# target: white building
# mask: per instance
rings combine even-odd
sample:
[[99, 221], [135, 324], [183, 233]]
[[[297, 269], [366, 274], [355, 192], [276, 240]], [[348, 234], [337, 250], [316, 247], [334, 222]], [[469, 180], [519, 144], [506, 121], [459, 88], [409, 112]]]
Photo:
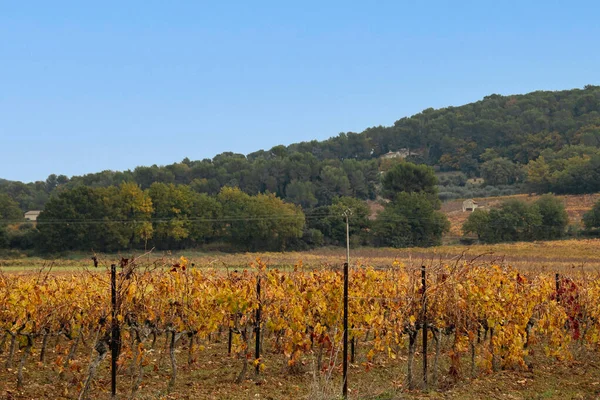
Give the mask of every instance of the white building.
[[31, 221], [36, 221], [38, 217], [41, 212], [40, 210], [30, 210], [32, 211], [27, 211], [24, 215], [24, 219]]
[[409, 149], [403, 148], [395, 152], [390, 151], [387, 153], [381, 156], [381, 158], [386, 159], [395, 158], [399, 158], [404, 159], [411, 155], [416, 153], [411, 153]]
[[465, 212], [469, 211], [470, 212], [474, 211], [475, 209], [479, 207], [477, 202], [476, 202], [472, 199], [468, 199], [464, 201], [463, 202], [462, 207], [462, 211]]

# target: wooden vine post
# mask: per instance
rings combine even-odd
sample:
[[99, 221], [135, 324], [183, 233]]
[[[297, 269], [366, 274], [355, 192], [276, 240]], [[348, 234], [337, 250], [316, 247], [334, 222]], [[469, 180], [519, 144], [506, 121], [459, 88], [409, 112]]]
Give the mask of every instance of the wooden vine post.
[[119, 356], [120, 338], [120, 329], [118, 321], [117, 300], [116, 270], [116, 264], [111, 264], [111, 304], [112, 308], [111, 319], [111, 393], [112, 398], [116, 398], [117, 370], [117, 361]]
[[348, 268], [348, 263], [344, 263], [344, 295], [343, 318], [343, 387], [342, 394], [344, 399], [346, 399], [348, 395], [348, 382], [347, 378], [348, 368], [348, 279]]
[[257, 285], [256, 289], [258, 305], [256, 312], [255, 329], [255, 355], [256, 365], [255, 367], [256, 371], [256, 375], [258, 375], [260, 371], [260, 351], [261, 323], [261, 279], [259, 275], [257, 278]]
[[425, 265], [422, 265], [421, 270], [422, 292], [422, 302], [423, 326], [422, 331], [423, 335], [422, 339], [423, 349], [423, 378], [424, 390], [427, 390], [428, 380], [427, 350], [428, 331], [427, 316], [427, 307], [426, 284], [426, 269]]
[[556, 273], [555, 276], [556, 295], [556, 300], [558, 304], [560, 301], [560, 284], [559, 273]]
[[343, 380], [342, 397], [347, 400], [348, 394], [348, 381], [347, 377], [348, 371], [348, 294], [349, 272], [350, 245], [349, 234], [349, 218], [352, 212], [349, 208], [343, 214], [346, 220], [346, 243], [347, 247], [346, 256], [346, 263], [344, 263], [343, 280], [344, 278], [343, 289]]

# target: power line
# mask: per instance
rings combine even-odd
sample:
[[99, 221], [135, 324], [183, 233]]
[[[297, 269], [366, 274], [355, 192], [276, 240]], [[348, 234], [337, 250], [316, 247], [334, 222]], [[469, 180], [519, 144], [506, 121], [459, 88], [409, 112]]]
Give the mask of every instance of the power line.
[[194, 217], [185, 217], [181, 218], [175, 217], [136, 219], [87, 219], [83, 218], [75, 219], [39, 219], [35, 221], [29, 221], [20, 219], [6, 220], [0, 220], [0, 223], [34, 223], [39, 224], [62, 223], [74, 224], [79, 223], [83, 224], [98, 223], [104, 224], [113, 223], [123, 223], [170, 222], [174, 221], [191, 222], [231, 222], [244, 221], [267, 220], [297, 219], [301, 218], [308, 219], [324, 218], [334, 216], [338, 216], [338, 214], [324, 214], [320, 215], [307, 215], [303, 216], [297, 215], [275, 216], [261, 216], [231, 217], [208, 218]]
[[[341, 222], [343, 218], [337, 213], [331, 213], [329, 214], [305, 215], [304, 217], [297, 215], [275, 216], [259, 216], [207, 218], [193, 217], [176, 218], [178, 217], [164, 218], [132, 219], [43, 219], [34, 221], [20, 220], [0, 220], [0, 224], [34, 224], [38, 226], [43, 225], [71, 225], [75, 226], [80, 225], [138, 224], [150, 223], [157, 224], [163, 224], [175, 222], [188, 223], [224, 223], [247, 222], [274, 221], [313, 220], [334, 217], [339, 217]], [[400, 223], [429, 222], [435, 222], [439, 220], [437, 217], [408, 217], [404, 216], [392, 217], [388, 216], [385, 218], [378, 218], [377, 221], [383, 221]], [[545, 232], [556, 231], [558, 227], [543, 225], [530, 228], [531, 232], [537, 232], [541, 231]], [[456, 235], [446, 235], [447, 238], [461, 238], [464, 236]]]

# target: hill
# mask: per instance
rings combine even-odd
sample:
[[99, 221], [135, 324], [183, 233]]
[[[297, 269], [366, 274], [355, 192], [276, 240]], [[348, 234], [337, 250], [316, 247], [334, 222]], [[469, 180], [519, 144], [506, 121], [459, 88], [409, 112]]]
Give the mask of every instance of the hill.
[[410, 117], [400, 119], [388, 127], [372, 127], [361, 133], [348, 132], [324, 141], [312, 141], [278, 146], [248, 154], [222, 153], [211, 159], [193, 161], [188, 159], [166, 166], [142, 166], [126, 171], [108, 171], [73, 177], [50, 175], [47, 180], [28, 184], [0, 180], [0, 190], [18, 202], [22, 210], [42, 208], [51, 193], [63, 186], [78, 186], [105, 187], [133, 181], [145, 189], [155, 182], [190, 185], [197, 192], [215, 194], [224, 186], [237, 186], [248, 194], [269, 192], [306, 208], [330, 204], [335, 196], [350, 196], [362, 199], [376, 199], [381, 165], [402, 158], [433, 166], [440, 171], [460, 171], [467, 177], [483, 176], [487, 184], [498, 186], [528, 182], [532, 191], [543, 192], [551, 190], [558, 193], [600, 191], [600, 157], [597, 153], [600, 143], [600, 87], [588, 85], [584, 88], [560, 91], [538, 91], [522, 95], [503, 96], [494, 94], [474, 103], [435, 110], [430, 108]]

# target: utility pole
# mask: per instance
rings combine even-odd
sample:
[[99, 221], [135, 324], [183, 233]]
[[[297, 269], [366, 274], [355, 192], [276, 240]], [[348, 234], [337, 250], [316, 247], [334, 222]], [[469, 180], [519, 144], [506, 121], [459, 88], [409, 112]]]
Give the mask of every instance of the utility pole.
[[346, 261], [349, 265], [350, 259], [350, 251], [349, 222], [349, 218], [352, 214], [352, 210], [350, 209], [346, 209], [343, 214], [346, 220], [346, 251], [347, 249], [346, 256]]

